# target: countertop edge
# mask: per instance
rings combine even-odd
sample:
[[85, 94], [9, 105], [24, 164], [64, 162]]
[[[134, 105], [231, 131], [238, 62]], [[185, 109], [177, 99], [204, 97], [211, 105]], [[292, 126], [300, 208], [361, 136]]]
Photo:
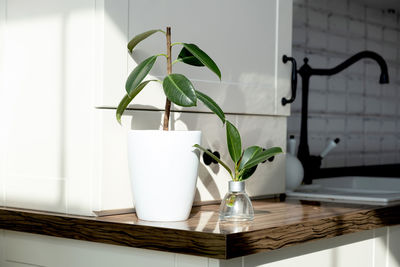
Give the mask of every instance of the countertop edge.
[[89, 217], [82, 217], [59, 214], [43, 213], [32, 211], [0, 208], [0, 229], [16, 231], [65, 238], [116, 245], [154, 250], [167, 252], [178, 253], [221, 259], [226, 259], [226, 236], [223, 234], [215, 234], [211, 233], [159, 227], [103, 221], [95, 220]]
[[360, 210], [347, 213], [336, 216], [315, 219], [306, 222], [287, 225], [284, 230], [282, 227], [276, 227], [249, 232], [237, 233], [231, 234], [227, 236], [227, 259], [242, 256], [252, 255], [257, 253], [270, 251], [318, 240], [326, 239], [353, 233], [370, 230], [393, 225], [400, 224], [400, 206], [376, 207], [371, 207], [371, 209]]
[[[400, 224], [400, 205], [395, 206], [381, 207], [372, 206], [353, 209], [339, 214], [322, 216], [316, 211], [317, 216], [305, 218], [303, 222], [295, 222], [289, 221], [277, 226], [254, 230], [228, 233], [214, 233], [210, 232], [178, 229], [94, 219], [95, 218], [8, 208], [0, 208], [0, 229], [17, 231], [87, 241], [116, 245], [192, 255], [220, 259], [229, 259], [241, 256], [245, 256], [261, 252], [265, 252], [304, 243], [315, 240], [320, 240], [357, 232], [393, 225]], [[304, 205], [296, 204], [301, 209]]]

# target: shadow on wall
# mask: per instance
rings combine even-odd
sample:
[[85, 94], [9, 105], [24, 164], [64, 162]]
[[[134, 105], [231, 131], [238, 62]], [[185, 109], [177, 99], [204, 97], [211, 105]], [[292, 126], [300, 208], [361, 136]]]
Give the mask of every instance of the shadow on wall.
[[[212, 164], [209, 166], [207, 168], [202, 159], [203, 153], [200, 153], [199, 176], [199, 180], [204, 186], [204, 187], [213, 199], [222, 199], [218, 186], [215, 180], [216, 175], [221, 171], [223, 171], [218, 164]], [[190, 112], [186, 113], [181, 113], [171, 112], [171, 119], [172, 122], [171, 126], [171, 130], [200, 130], [200, 124], [205, 122], [200, 121], [198, 116]], [[202, 139], [201, 141], [203, 146], [209, 148], [213, 151], [221, 151], [221, 143], [217, 142], [210, 144], [209, 140], [217, 140], [213, 139], [205, 138], [205, 135], [207, 135], [207, 131], [203, 129], [202, 134]], [[221, 124], [213, 115], [209, 116], [213, 116], [212, 121], [209, 125], [210, 128], [216, 128], [212, 125], [219, 125], [214, 123], [219, 123], [221, 126], [220, 133], [223, 132], [223, 128]], [[201, 197], [198, 188], [196, 188], [195, 202], [201, 201]], [[210, 130], [211, 134], [215, 132], [215, 130]]]

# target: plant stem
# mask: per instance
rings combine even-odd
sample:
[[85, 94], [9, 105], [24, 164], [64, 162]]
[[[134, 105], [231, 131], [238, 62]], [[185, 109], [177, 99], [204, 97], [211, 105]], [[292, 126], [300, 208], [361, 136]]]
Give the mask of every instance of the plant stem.
[[167, 60], [168, 58], [169, 57], [165, 54], [159, 54], [156, 56], [164, 56]]
[[171, 46], [173, 46], [178, 45], [183, 43], [181, 42], [174, 42], [176, 43], [172, 43]]
[[[167, 27], [166, 30], [167, 53], [167, 75], [171, 74], [172, 73], [171, 54], [171, 27]], [[168, 131], [169, 127], [169, 121], [171, 104], [170, 100], [167, 98], [166, 100], [164, 116], [163, 129], [163, 130]]]
[[239, 167], [237, 163], [235, 165], [235, 175], [233, 180], [236, 181], [238, 181], [239, 175], [239, 170], [238, 169]]
[[179, 59], [177, 59], [173, 61], [172, 64], [173, 65], [176, 63], [183, 61]]

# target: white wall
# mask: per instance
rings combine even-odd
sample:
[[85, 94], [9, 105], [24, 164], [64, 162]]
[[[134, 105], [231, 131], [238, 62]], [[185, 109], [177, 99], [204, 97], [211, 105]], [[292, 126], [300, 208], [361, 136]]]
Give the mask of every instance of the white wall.
[[[368, 7], [350, 0], [327, 1], [311, 0], [295, 0], [294, 4], [293, 17], [293, 55], [297, 60], [299, 68], [303, 63], [303, 57], [308, 57], [310, 66], [316, 68], [330, 68], [335, 66], [357, 52], [364, 50], [372, 50], [382, 55], [388, 64], [390, 79], [390, 84], [382, 85], [378, 83], [380, 71], [377, 64], [369, 59], [358, 62], [347, 70], [331, 77], [317, 76], [312, 77], [310, 81], [309, 110], [309, 146], [312, 154], [319, 154], [330, 139], [338, 137], [342, 140], [339, 145], [323, 162], [324, 167], [368, 165], [398, 163], [400, 159], [399, 151], [400, 147], [399, 123], [400, 111], [398, 103], [400, 96], [399, 84], [400, 74], [400, 33], [399, 15]], [[298, 99], [292, 106], [292, 114], [288, 122], [288, 134], [299, 136], [300, 128], [301, 98], [301, 84], [299, 75]]]

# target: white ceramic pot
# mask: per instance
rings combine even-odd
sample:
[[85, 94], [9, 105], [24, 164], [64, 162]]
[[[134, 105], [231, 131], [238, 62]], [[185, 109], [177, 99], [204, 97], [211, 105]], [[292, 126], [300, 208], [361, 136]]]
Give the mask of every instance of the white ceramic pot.
[[201, 138], [201, 131], [172, 131], [150, 130], [131, 130], [128, 134], [128, 157], [132, 189], [136, 212], [139, 219], [151, 221], [180, 221], [188, 219], [192, 206], [194, 198], [198, 173], [199, 154], [193, 146], [195, 144], [200, 144]]

